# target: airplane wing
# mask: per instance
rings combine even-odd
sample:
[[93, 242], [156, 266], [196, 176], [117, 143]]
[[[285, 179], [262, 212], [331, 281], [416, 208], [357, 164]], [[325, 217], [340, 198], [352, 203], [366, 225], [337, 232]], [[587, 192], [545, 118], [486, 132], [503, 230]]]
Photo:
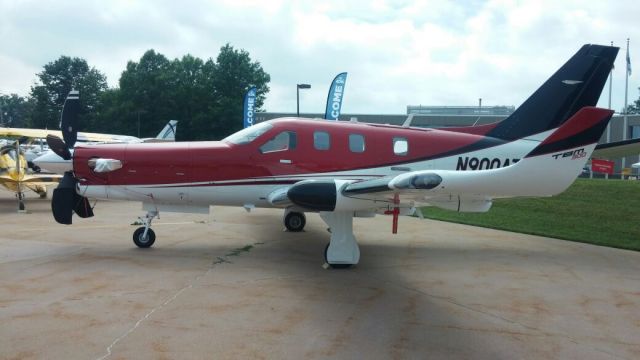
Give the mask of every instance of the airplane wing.
[[25, 187], [35, 192], [41, 193], [42, 191], [46, 191], [46, 187], [49, 186], [58, 184], [62, 177], [58, 175], [45, 176], [33, 175], [27, 175], [21, 181], [17, 181], [17, 180], [9, 176], [0, 176], [0, 185], [10, 191], [16, 192], [23, 191], [24, 187]]
[[[124, 143], [147, 142], [156, 142], [175, 141], [175, 136], [178, 120], [170, 120], [156, 138], [148, 139], [142, 139], [132, 136], [107, 134], [99, 133], [81, 132], [77, 133], [78, 141], [94, 143]], [[57, 130], [36, 129], [22, 128], [0, 128], [0, 137], [16, 138], [44, 139], [49, 135], [53, 135], [58, 137], [62, 137], [61, 131]]]
[[[409, 209], [418, 206], [434, 206], [450, 210], [465, 212], [487, 212], [491, 207], [493, 198], [506, 196], [503, 194], [487, 195], [482, 188], [482, 183], [486, 183], [485, 177], [508, 176], [494, 170], [491, 174], [483, 172], [481, 177], [476, 176], [473, 172], [447, 171], [429, 170], [431, 171], [416, 171], [400, 174], [395, 176], [357, 182], [345, 185], [340, 192], [345, 197], [356, 200], [372, 201], [378, 204], [378, 209], [391, 210], [395, 207]], [[453, 188], [444, 184], [449, 182], [458, 184]]]
[[[58, 130], [35, 129], [23, 128], [0, 128], [0, 137], [24, 137], [32, 139], [43, 139], [50, 135], [61, 137], [62, 133]], [[85, 142], [98, 142], [102, 143], [113, 142], [121, 143], [136, 142], [141, 141], [136, 137], [121, 135], [116, 135], [96, 133], [78, 132], [78, 140]]]
[[635, 155], [640, 154], [640, 138], [631, 139], [603, 144], [598, 144], [595, 149], [592, 155], [593, 158], [604, 159], [612, 159]]
[[39, 129], [17, 128], [0, 128], [0, 137], [16, 137], [39, 138], [46, 138], [48, 134], [56, 135], [57, 136], [61, 136], [61, 132], [54, 130]]
[[27, 186], [30, 184], [47, 186], [48, 185], [53, 185], [58, 184], [62, 177], [61, 175], [51, 174], [53, 175], [26, 175], [19, 181], [9, 176], [0, 176], [0, 184], [4, 185], [15, 184], [19, 183]]
[[125, 143], [138, 142], [141, 140], [136, 137], [124, 135], [118, 135], [95, 133], [79, 132], [77, 136], [78, 136], [78, 141], [84, 142], [97, 143]]
[[29, 184], [50, 185], [54, 185], [59, 183], [63, 176], [54, 174], [50, 174], [48, 175], [25, 175], [21, 182], [22, 183], [28, 186]]

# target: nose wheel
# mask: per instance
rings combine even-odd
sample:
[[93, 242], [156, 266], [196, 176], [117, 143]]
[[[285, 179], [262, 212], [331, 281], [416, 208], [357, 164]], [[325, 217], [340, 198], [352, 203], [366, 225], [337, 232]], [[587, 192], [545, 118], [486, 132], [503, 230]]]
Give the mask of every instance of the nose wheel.
[[149, 248], [154, 244], [155, 240], [155, 232], [151, 229], [147, 229], [144, 227], [139, 227], [133, 234], [133, 243], [140, 248]]
[[139, 219], [143, 222], [144, 226], [137, 228], [133, 234], [133, 240], [134, 244], [140, 248], [149, 248], [154, 244], [155, 240], [155, 232], [150, 228], [153, 218], [158, 217], [158, 211], [149, 211], [144, 218], [140, 217]]

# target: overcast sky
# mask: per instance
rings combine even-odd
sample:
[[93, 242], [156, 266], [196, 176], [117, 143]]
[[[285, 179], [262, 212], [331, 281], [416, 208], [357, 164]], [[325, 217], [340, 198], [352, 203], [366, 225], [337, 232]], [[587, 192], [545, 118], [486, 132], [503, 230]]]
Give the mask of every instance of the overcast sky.
[[[171, 59], [190, 53], [203, 59], [214, 58], [225, 43], [246, 50], [271, 76], [270, 90], [265, 105], [267, 111], [296, 112], [296, 83], [309, 83], [313, 88], [301, 91], [301, 112], [323, 112], [330, 83], [336, 74], [346, 71], [348, 75], [342, 112], [404, 114], [407, 105], [476, 105], [481, 97], [484, 105], [519, 105], [560, 66], [585, 43], [614, 44], [622, 47], [616, 62], [613, 85], [613, 108], [619, 111], [624, 103], [626, 38], [631, 38], [630, 53], [634, 72], [629, 80], [629, 104], [640, 96], [640, 6], [637, 0], [609, 1], [562, 0], [542, 1], [344, 1], [283, 1], [269, 0], [167, 1], [126, 0], [114, 1], [22, 1], [0, 0], [0, 93], [27, 95], [43, 65], [63, 55], [81, 57], [106, 75], [110, 86], [116, 86], [128, 60], [137, 61], [147, 49], [154, 49]], [[600, 106], [607, 107], [608, 87], [600, 100]]]

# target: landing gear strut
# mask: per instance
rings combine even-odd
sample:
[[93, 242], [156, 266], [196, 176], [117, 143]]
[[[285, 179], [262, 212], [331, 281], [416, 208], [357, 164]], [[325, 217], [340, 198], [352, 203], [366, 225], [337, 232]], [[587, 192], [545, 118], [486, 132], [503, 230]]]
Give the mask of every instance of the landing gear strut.
[[293, 232], [302, 232], [306, 223], [306, 218], [303, 212], [288, 211], [290, 212], [285, 212], [284, 220], [284, 224], [287, 230]]
[[335, 212], [320, 212], [320, 216], [331, 229], [330, 243], [326, 246], [324, 254], [326, 263], [333, 268], [347, 268], [358, 263], [360, 255], [359, 247], [353, 234], [353, 212], [341, 211]]
[[149, 211], [144, 218], [139, 218], [144, 224], [144, 226], [137, 228], [133, 234], [133, 241], [135, 245], [141, 248], [149, 248], [154, 244], [155, 240], [155, 235], [154, 231], [150, 228], [153, 218], [158, 217], [158, 211]]
[[26, 212], [25, 203], [24, 205], [25, 196], [24, 192], [20, 191], [19, 190], [16, 194], [16, 195], [18, 202], [18, 212], [20, 213], [24, 213]]

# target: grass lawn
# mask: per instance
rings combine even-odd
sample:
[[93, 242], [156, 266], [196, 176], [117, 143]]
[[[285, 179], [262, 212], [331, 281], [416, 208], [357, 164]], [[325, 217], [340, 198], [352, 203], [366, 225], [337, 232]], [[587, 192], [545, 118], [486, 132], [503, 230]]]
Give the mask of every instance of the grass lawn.
[[640, 250], [640, 181], [577, 179], [575, 183], [562, 194], [549, 198], [531, 198], [497, 199], [488, 213], [461, 213], [430, 207], [423, 208], [424, 215], [428, 218], [530, 234], [633, 250]]

